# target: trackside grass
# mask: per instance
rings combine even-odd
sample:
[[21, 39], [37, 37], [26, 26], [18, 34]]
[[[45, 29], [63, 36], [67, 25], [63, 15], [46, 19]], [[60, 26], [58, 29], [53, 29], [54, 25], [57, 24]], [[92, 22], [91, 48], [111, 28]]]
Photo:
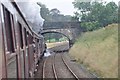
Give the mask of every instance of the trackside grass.
[[76, 42], [73, 46], [69, 52], [71, 56], [72, 56], [76, 59], [78, 63], [82, 64], [87, 67], [87, 69], [95, 73], [101, 77], [108, 78], [117, 78], [118, 76], [118, 25], [116, 24], [113, 24], [109, 25], [104, 28], [102, 28], [98, 30], [90, 32], [83, 33]]

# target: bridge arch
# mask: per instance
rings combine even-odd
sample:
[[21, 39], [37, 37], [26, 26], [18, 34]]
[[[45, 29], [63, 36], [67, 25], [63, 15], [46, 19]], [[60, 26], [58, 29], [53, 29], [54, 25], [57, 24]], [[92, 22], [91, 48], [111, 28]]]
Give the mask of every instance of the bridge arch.
[[54, 31], [48, 31], [40, 33], [43, 35], [49, 33], [56, 33], [60, 34], [64, 36], [68, 39], [69, 43], [69, 47], [71, 47], [72, 43], [72, 40], [66, 35], [60, 32]]

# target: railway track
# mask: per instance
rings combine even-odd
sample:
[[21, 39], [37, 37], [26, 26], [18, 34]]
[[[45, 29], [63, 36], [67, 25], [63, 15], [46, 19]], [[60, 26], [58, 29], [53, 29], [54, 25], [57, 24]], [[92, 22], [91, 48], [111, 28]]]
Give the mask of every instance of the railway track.
[[[45, 61], [43, 67], [43, 80], [46, 78], [51, 78], [55, 78], [53, 79], [58, 80], [60, 78], [65, 78], [63, 77], [61, 76], [63, 75], [60, 76], [61, 73], [63, 73], [63, 71], [59, 72], [61, 71], [59, 70], [60, 68], [58, 67], [56, 67], [60, 65], [58, 64], [56, 63], [61, 63], [62, 65], [63, 66], [59, 66], [62, 68], [61, 69], [64, 70], [64, 69], [62, 69], [63, 67], [64, 68], [68, 69], [66, 70], [68, 75], [68, 72], [70, 76], [66, 77], [66, 78], [74, 78], [75, 80], [79, 80], [79, 78], [72, 70], [66, 62], [64, 58], [63, 57], [63, 53], [54, 53], [56, 54], [52, 55], [51, 60], [52, 58], [51, 62], [52, 64], [52, 68], [49, 69], [52, 69], [52, 73], [51, 77], [50, 76], [48, 77], [47, 76], [48, 73], [46, 73], [46, 67], [49, 67], [47, 65], [48, 63], [46, 62], [50, 62], [47, 60], [49, 60], [49, 56]], [[58, 57], [60, 61], [61, 60], [63, 62], [56, 62], [58, 61]], [[71, 76], [72, 76], [73, 77], [71, 77]]]
[[49, 49], [53, 51], [56, 53], [68, 52], [69, 50], [69, 45], [65, 44], [61, 44], [63, 45], [59, 45], [51, 48]]
[[96, 78], [95, 76], [91, 74], [83, 68], [81, 67], [74, 66], [76, 65], [76, 64], [72, 62], [71, 63], [69, 58], [68, 58], [66, 53], [68, 52], [61, 51], [65, 49], [66, 51], [66, 47], [64, 45], [64, 47], [62, 46], [61, 48], [59, 45], [57, 49], [60, 51], [58, 53], [57, 50], [54, 49], [56, 48], [50, 49], [50, 51], [52, 54], [52, 55], [44, 59], [43, 63], [41, 67], [42, 68], [41, 70], [41, 74], [42, 76], [40, 77], [44, 79], [42, 80], [48, 79], [52, 79], [57, 80], [63, 78], [63, 79], [66, 78], [72, 78], [74, 80], [79, 80], [81, 78]]
[[58, 78], [55, 66], [55, 55], [57, 54], [54, 54], [53, 63], [52, 67], [54, 74], [55, 79], [58, 80]]
[[53, 68], [53, 60], [54, 56], [53, 55], [51, 56], [46, 58], [43, 64], [42, 72], [42, 76], [43, 80], [47, 78], [55, 78]]
[[47, 58], [44, 63], [43, 66], [43, 70], [42, 77], [44, 80], [45, 76], [45, 69], [46, 63], [48, 58]]
[[63, 55], [61, 55], [62, 60], [63, 62], [71, 73], [74, 77], [76, 80], [79, 80], [79, 78], [72, 70], [66, 62], [64, 58], [63, 59]]

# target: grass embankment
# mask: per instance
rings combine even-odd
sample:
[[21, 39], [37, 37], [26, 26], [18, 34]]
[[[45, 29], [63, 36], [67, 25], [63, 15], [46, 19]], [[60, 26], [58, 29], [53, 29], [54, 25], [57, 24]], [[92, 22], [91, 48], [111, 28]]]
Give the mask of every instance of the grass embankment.
[[108, 25], [105, 29], [101, 29], [91, 32], [87, 32], [82, 34], [79, 38], [75, 44], [71, 49], [70, 51], [70, 55], [74, 57], [78, 62], [86, 66], [88, 70], [92, 71], [99, 75], [100, 77], [111, 78], [118, 77], [118, 25], [116, 24], [111, 24], [113, 25]]

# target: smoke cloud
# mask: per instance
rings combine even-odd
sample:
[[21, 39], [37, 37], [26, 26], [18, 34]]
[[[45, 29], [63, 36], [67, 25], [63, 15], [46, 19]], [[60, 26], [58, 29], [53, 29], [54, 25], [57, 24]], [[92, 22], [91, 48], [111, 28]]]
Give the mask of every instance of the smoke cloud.
[[25, 2], [20, 2], [20, 0], [16, 0], [18, 5], [23, 13], [24, 17], [28, 20], [27, 21], [34, 31], [38, 33], [39, 31], [43, 29], [43, 27], [42, 27], [44, 19], [42, 19], [42, 17], [40, 15], [40, 8], [37, 4], [37, 2], [30, 2], [27, 0], [23, 1]]

